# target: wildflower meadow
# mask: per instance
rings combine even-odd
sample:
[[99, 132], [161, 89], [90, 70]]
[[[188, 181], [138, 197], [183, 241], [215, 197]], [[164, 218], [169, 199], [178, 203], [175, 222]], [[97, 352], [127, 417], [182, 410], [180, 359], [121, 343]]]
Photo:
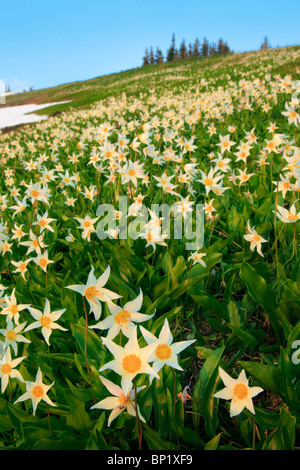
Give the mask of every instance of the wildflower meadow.
[[0, 448], [24, 450], [159, 450], [163, 451], [224, 450], [291, 450], [300, 446], [300, 260], [299, 243], [300, 221], [300, 73], [290, 64], [299, 63], [300, 47], [290, 47], [166, 64], [146, 65], [129, 74], [114, 75], [105, 90], [106, 96], [88, 105], [72, 108], [72, 102], [49, 119], [0, 134]]

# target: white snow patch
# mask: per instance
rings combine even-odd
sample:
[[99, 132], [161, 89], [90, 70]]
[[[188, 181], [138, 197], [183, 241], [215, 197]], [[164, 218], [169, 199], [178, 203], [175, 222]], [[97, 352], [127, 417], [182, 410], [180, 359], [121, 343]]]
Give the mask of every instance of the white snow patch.
[[31, 104], [25, 105], [0, 108], [0, 129], [21, 124], [25, 124], [47, 119], [49, 116], [45, 115], [41, 115], [32, 114], [36, 111], [47, 107], [65, 103], [70, 101], [64, 101], [62, 102], [56, 102], [45, 104], [35, 105], [37, 104]]

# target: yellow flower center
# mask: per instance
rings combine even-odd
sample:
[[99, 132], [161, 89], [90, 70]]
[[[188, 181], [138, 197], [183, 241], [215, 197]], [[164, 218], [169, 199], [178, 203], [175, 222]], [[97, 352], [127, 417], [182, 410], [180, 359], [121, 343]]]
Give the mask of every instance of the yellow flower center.
[[40, 323], [41, 323], [43, 327], [48, 328], [50, 327], [51, 320], [50, 317], [46, 316], [42, 316], [40, 319]]
[[3, 365], [1, 369], [1, 372], [4, 374], [8, 374], [10, 373], [12, 369], [10, 365], [10, 364], [7, 363]]
[[253, 236], [252, 241], [256, 241], [259, 242], [261, 237], [260, 236], [256, 234], [256, 235]]
[[161, 345], [160, 345], [156, 348], [155, 353], [156, 357], [161, 360], [166, 360], [170, 358], [172, 353], [171, 349], [167, 344], [163, 344]]
[[36, 197], [34, 198], [38, 197], [39, 193], [40, 192], [36, 190], [32, 190], [31, 193], [32, 197]]
[[24, 263], [20, 264], [19, 267], [20, 271], [25, 271], [26, 268], [26, 264]]
[[128, 393], [126, 397], [123, 393], [122, 393], [118, 399], [119, 403], [120, 403], [120, 407], [126, 407], [129, 402], [130, 404], [130, 397]]
[[131, 315], [127, 310], [123, 310], [119, 312], [119, 313], [115, 315], [114, 319], [117, 324], [121, 325], [125, 325], [129, 320], [131, 316]]
[[100, 292], [101, 291], [97, 290], [95, 286], [91, 286], [85, 290], [84, 295], [88, 300], [96, 302], [94, 299], [95, 297], [99, 296]]
[[47, 221], [43, 219], [39, 221], [39, 225], [42, 227], [45, 227], [47, 225]]
[[43, 387], [38, 385], [33, 388], [32, 393], [36, 398], [41, 398], [44, 394]]
[[234, 396], [235, 398], [240, 399], [244, 399], [247, 397], [248, 393], [248, 388], [245, 384], [239, 383], [235, 385], [233, 390]]
[[43, 268], [47, 266], [48, 262], [46, 258], [41, 258], [39, 261], [39, 265]]
[[33, 246], [35, 247], [39, 246], [38, 240], [36, 239], [34, 240], [33, 241]]
[[18, 313], [18, 309], [17, 305], [12, 305], [10, 309], [12, 315], [14, 315]]
[[126, 356], [125, 356], [122, 362], [122, 366], [125, 372], [128, 373], [136, 373], [140, 370], [141, 366], [141, 361], [139, 357], [135, 354], [130, 354]]
[[213, 180], [210, 178], [206, 178], [204, 181], [205, 186], [212, 186], [213, 184]]
[[89, 221], [85, 221], [83, 224], [85, 228], [90, 228], [91, 224], [91, 222]]
[[16, 337], [16, 333], [12, 330], [11, 330], [7, 331], [7, 332], [6, 336], [9, 341], [13, 341]]
[[136, 173], [134, 169], [130, 169], [128, 172], [128, 175], [131, 177], [135, 176]]

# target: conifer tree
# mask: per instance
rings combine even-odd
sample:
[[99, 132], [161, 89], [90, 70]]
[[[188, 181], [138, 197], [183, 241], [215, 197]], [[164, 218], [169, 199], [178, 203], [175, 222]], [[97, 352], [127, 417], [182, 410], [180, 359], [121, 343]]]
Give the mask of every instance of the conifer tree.
[[193, 46], [193, 56], [195, 57], [199, 57], [200, 55], [200, 42], [198, 38], [196, 38], [196, 39]]
[[150, 62], [149, 57], [149, 53], [148, 48], [146, 48], [145, 53], [143, 59], [143, 65], [149, 65]]
[[227, 42], [225, 40], [223, 47], [224, 54], [226, 54], [230, 52], [230, 49]]
[[185, 42], [185, 39], [183, 39], [180, 46], [179, 51], [179, 56], [181, 60], [182, 60], [186, 59], [187, 55], [187, 50]]
[[223, 55], [224, 53], [224, 44], [223, 39], [220, 38], [218, 42], [218, 44], [217, 51], [218, 55]]
[[211, 56], [216, 55], [218, 51], [217, 52], [217, 47], [215, 43], [211, 43], [210, 45], [209, 43], [209, 55]]
[[158, 47], [156, 48], [155, 57], [155, 62], [156, 64], [160, 64], [164, 62], [164, 59], [163, 54], [160, 48]]
[[176, 49], [175, 48], [175, 35], [173, 32], [172, 38], [171, 45], [167, 52], [167, 62], [173, 61], [175, 58]]
[[208, 40], [204, 37], [203, 42], [201, 48], [201, 54], [203, 57], [207, 57], [209, 53], [209, 44]]
[[154, 54], [153, 50], [152, 45], [150, 49], [149, 60], [149, 62], [152, 66], [155, 62]]
[[271, 45], [270, 44], [267, 36], [265, 36], [264, 40], [260, 48], [260, 50], [270, 49], [271, 47]]

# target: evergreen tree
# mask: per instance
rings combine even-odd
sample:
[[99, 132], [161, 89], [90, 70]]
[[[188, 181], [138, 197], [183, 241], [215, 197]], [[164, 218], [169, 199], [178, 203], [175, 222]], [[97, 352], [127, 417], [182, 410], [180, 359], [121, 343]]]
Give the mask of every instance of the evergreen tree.
[[175, 44], [175, 35], [173, 32], [172, 38], [171, 45], [167, 52], [167, 62], [173, 61], [175, 57], [175, 51], [176, 53]]
[[199, 57], [200, 55], [200, 48], [201, 48], [199, 39], [197, 37], [196, 39], [193, 46], [193, 56], [195, 57]]
[[156, 48], [155, 57], [155, 62], [156, 64], [160, 64], [164, 62], [164, 59], [163, 54], [160, 48], [158, 47]]
[[209, 53], [209, 45], [208, 40], [204, 37], [201, 49], [201, 54], [203, 57], [207, 57]]
[[152, 66], [155, 62], [154, 54], [153, 50], [152, 45], [150, 49], [149, 60], [149, 62]]
[[192, 57], [193, 53], [193, 48], [191, 43], [189, 43], [188, 48], [188, 53], [187, 51], [188, 57]]
[[260, 48], [260, 50], [270, 49], [271, 47], [271, 46], [267, 37], [266, 35], [264, 39], [264, 40]]
[[185, 58], [186, 60], [187, 54], [187, 50], [185, 42], [185, 39], [183, 39], [180, 46], [179, 51], [179, 55], [180, 59], [184, 60]]
[[143, 59], [143, 65], [149, 65], [150, 61], [149, 57], [149, 53], [148, 48], [146, 48], [145, 53]]
[[227, 42], [225, 40], [224, 46], [223, 44], [223, 48], [224, 54], [226, 54], [230, 52], [230, 49]]
[[217, 51], [217, 52], [219, 55], [223, 55], [224, 53], [224, 44], [223, 39], [220, 38], [218, 42]]
[[213, 56], [217, 54], [218, 52], [217, 47], [215, 43], [211, 43], [210, 45], [209, 43], [209, 56]]

